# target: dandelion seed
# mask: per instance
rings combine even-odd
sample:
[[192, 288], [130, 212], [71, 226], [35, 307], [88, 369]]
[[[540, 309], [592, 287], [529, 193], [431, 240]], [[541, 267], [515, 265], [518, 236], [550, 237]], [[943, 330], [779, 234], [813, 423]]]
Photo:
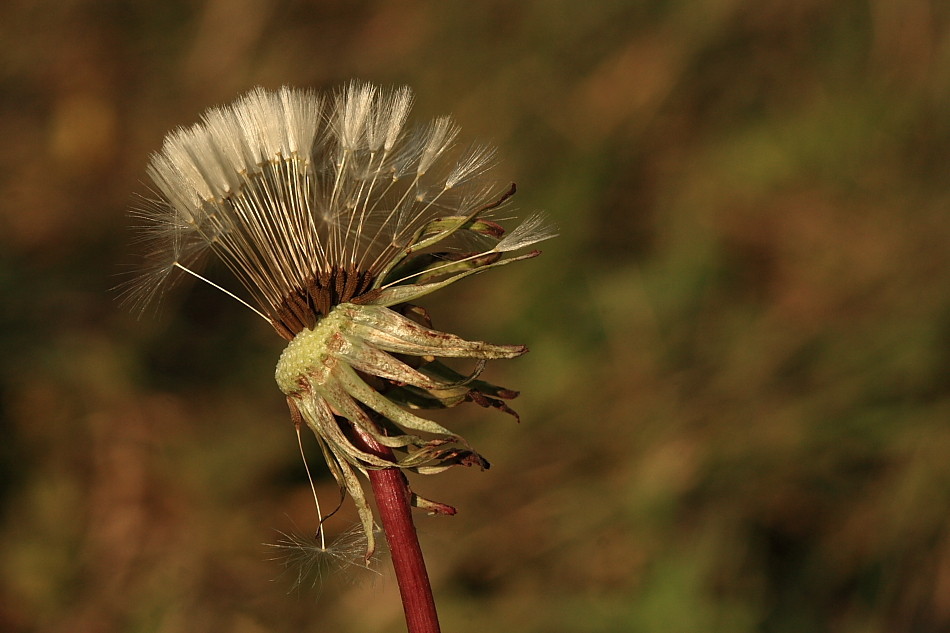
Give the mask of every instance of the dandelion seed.
[[[413, 301], [471, 275], [538, 255], [537, 251], [513, 254], [557, 234], [543, 216], [534, 215], [509, 234], [491, 217], [515, 190], [495, 187], [484, 179], [495, 152], [479, 146], [453, 161], [452, 147], [460, 129], [448, 116], [411, 130], [405, 126], [413, 97], [407, 88], [388, 90], [355, 81], [331, 98], [285, 87], [273, 93], [257, 88], [229, 106], [210, 109], [198, 124], [171, 133], [147, 169], [161, 198], [138, 211], [151, 261], [140, 281], [126, 288], [127, 299], [141, 307], [159, 295], [177, 270], [203, 279], [250, 307], [288, 341], [274, 373], [296, 426], [311, 428], [335, 479], [356, 503], [362, 527], [364, 559], [376, 549], [374, 518], [359, 478], [382, 468], [432, 474], [455, 465], [489, 466], [465, 439], [441, 425], [411, 412], [471, 402], [513, 413], [503, 401], [517, 394], [477, 378], [484, 360], [519, 357], [526, 347], [471, 341], [433, 329]], [[223, 262], [244, 289], [245, 298], [192, 270], [205, 255]], [[334, 546], [315, 546], [288, 536], [277, 546], [306, 562], [336, 558]], [[470, 358], [480, 364], [470, 378], [449, 369], [438, 358]], [[454, 513], [451, 507], [413, 495], [413, 504], [435, 512]], [[386, 448], [379, 455], [365, 448], [367, 441]]]
[[459, 161], [455, 168], [446, 179], [444, 186], [446, 189], [450, 189], [460, 183], [470, 178], [476, 177], [486, 171], [491, 165], [495, 157], [495, 152], [494, 148], [486, 146], [475, 146], [465, 158]]
[[538, 213], [530, 216], [504, 237], [493, 247], [496, 252], [509, 252], [523, 249], [534, 244], [557, 236], [557, 231], [543, 214]]
[[288, 532], [278, 532], [279, 536], [275, 543], [265, 543], [276, 552], [272, 559], [280, 562], [291, 576], [291, 591], [308, 586], [316, 589], [328, 576], [342, 574], [346, 578], [356, 583], [369, 576], [381, 576], [378, 565], [384, 551], [379, 547], [370, 560], [365, 559], [366, 539], [361, 527], [357, 524], [335, 537], [329, 545], [317, 538], [311, 538]]

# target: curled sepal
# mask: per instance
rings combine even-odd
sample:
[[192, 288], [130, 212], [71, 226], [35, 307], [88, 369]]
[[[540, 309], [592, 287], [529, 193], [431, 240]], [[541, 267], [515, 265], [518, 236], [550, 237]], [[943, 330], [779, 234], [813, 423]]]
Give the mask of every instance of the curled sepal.
[[[508, 411], [497, 398], [517, 395], [478, 379], [486, 360], [517, 357], [527, 351], [522, 345], [499, 345], [466, 339], [425, 326], [418, 321], [428, 322], [424, 311], [408, 306], [401, 307], [409, 317], [383, 306], [342, 303], [311, 328], [298, 333], [280, 356], [275, 377], [287, 400], [295, 426], [307, 425], [315, 434], [337, 484], [350, 494], [357, 506], [370, 548], [374, 547], [372, 514], [358, 475], [368, 476], [369, 471], [394, 468], [429, 475], [460, 465], [488, 469], [489, 463], [464, 439], [438, 423], [410, 412], [407, 408], [450, 407], [467, 400]], [[478, 361], [471, 375], [462, 375], [438, 361], [437, 357], [470, 358]], [[357, 436], [370, 440], [387, 449], [383, 455], [367, 451]], [[433, 512], [451, 508], [422, 499], [422, 505]]]
[[[325, 458], [328, 467], [338, 486], [350, 494], [357, 509], [361, 524], [367, 539], [365, 559], [370, 560], [376, 548], [373, 514], [352, 463], [341, 450], [341, 444], [337, 437], [330, 438], [327, 433], [335, 436], [332, 429], [342, 435], [333, 415], [322, 399], [308, 399], [303, 409], [299, 406], [303, 401], [293, 397], [287, 398], [292, 421], [298, 426], [305, 422], [314, 432]], [[381, 462], [385, 461], [355, 448], [346, 440], [347, 445], [370, 461], [377, 459]], [[365, 476], [366, 470], [358, 467], [355, 468]]]
[[468, 341], [455, 335], [427, 328], [412, 320], [382, 306], [374, 305], [359, 306], [351, 304], [342, 304], [336, 308], [346, 314], [352, 324], [348, 332], [364, 341], [385, 351], [419, 356], [431, 355], [445, 357], [492, 359], [513, 358], [524, 354], [528, 349], [522, 345], [496, 345], [478, 341]]
[[445, 231], [452, 231], [462, 229], [492, 237], [499, 238], [504, 235], [505, 229], [496, 222], [477, 217], [473, 218], [469, 216], [446, 216], [435, 220], [427, 224], [423, 229], [422, 237], [426, 238], [436, 235], [440, 236], [440, 240], [447, 236]]
[[448, 216], [436, 219], [422, 226], [413, 234], [407, 246], [400, 255], [394, 257], [381, 271], [373, 287], [378, 288], [383, 282], [389, 282], [392, 278], [391, 272], [402, 263], [404, 259], [447, 238], [459, 230], [468, 229], [482, 234], [500, 237], [504, 232], [503, 228], [495, 223], [483, 220], [479, 216], [483, 213], [497, 208], [515, 194], [517, 188], [513, 182], [507, 192], [494, 202], [472, 210], [469, 214], [462, 216]]
[[467, 271], [479, 269], [497, 262], [502, 258], [501, 253], [475, 254], [445, 254], [438, 263], [432, 263], [420, 272], [414, 282], [419, 285], [424, 285], [452, 275]]
[[503, 401], [518, 397], [519, 392], [492, 384], [486, 381], [478, 379], [480, 368], [468, 376], [462, 375], [436, 359], [421, 366], [418, 370], [441, 383], [440, 387], [428, 389], [420, 389], [412, 385], [395, 383], [386, 393], [387, 398], [403, 406], [418, 409], [430, 409], [451, 408], [463, 402], [472, 402], [485, 408], [494, 408], [510, 415], [520, 422], [520, 416]]
[[[373, 293], [366, 302], [368, 305], [391, 306], [406, 302], [410, 302], [441, 289], [466, 277], [493, 268], [506, 265], [514, 262], [532, 258], [540, 255], [540, 251], [535, 250], [525, 254], [496, 261], [457, 274], [441, 281], [416, 285], [395, 285], [382, 289], [377, 293]], [[431, 274], [434, 270], [430, 269], [427, 271]]]
[[448, 438], [455, 439], [454, 435], [446, 428], [432, 421], [414, 415], [397, 406], [368, 385], [350, 368], [344, 365], [338, 367], [335, 376], [350, 395], [389, 420], [404, 428], [427, 433], [444, 436]]
[[[339, 464], [340, 469], [344, 481], [343, 486], [352, 497], [356, 506], [360, 520], [367, 539], [367, 547], [365, 557], [368, 562], [371, 558], [376, 548], [374, 531], [375, 524], [372, 512], [363, 489], [352, 466], [344, 462]], [[360, 472], [366, 477], [365, 470]]]
[[420, 508], [426, 511], [431, 515], [441, 515], [452, 516], [456, 514], [457, 510], [452, 506], [425, 498], [410, 490], [411, 497], [410, 501], [413, 506]]

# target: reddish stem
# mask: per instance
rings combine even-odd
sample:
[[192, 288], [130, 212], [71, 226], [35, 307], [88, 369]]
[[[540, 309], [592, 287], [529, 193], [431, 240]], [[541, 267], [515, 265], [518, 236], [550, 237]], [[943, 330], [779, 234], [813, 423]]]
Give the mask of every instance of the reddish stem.
[[[398, 467], [379, 470], [369, 470], [369, 476], [377, 504], [383, 529], [386, 536], [401, 596], [409, 633], [441, 633], [434, 600], [422, 552], [411, 514], [411, 496], [405, 476]], [[392, 451], [360, 431], [356, 439], [361, 448], [388, 460], [395, 460]]]

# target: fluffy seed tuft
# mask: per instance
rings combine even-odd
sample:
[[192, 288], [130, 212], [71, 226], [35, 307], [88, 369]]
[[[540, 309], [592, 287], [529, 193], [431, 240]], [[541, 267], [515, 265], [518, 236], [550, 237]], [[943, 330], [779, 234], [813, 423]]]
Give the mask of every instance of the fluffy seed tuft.
[[354, 525], [334, 538], [329, 544], [325, 544], [318, 538], [307, 537], [294, 533], [280, 532], [275, 543], [267, 543], [266, 546], [273, 549], [275, 554], [272, 559], [281, 563], [286, 568], [286, 573], [291, 579], [291, 592], [307, 585], [316, 589], [327, 576], [341, 574], [357, 583], [368, 576], [379, 576], [378, 564], [385, 553], [381, 547], [377, 549], [370, 560], [365, 559], [366, 538], [360, 526]]
[[142, 234], [150, 260], [143, 275], [124, 289], [127, 300], [141, 308], [162, 293], [174, 271], [188, 268], [209, 253], [224, 263], [250, 295], [248, 300], [286, 339], [314, 324], [333, 304], [354, 299], [382, 284], [381, 274], [391, 269], [423, 227], [442, 216], [468, 217], [499, 197], [499, 190], [482, 180], [494, 161], [494, 148], [478, 145], [454, 160], [452, 147], [460, 128], [448, 117], [441, 117], [421, 128], [409, 131], [405, 125], [413, 99], [407, 87], [390, 90], [354, 81], [327, 101], [312, 92], [284, 87], [273, 93], [258, 87], [231, 105], [211, 108], [198, 124], [170, 133], [160, 153], [153, 155], [148, 171], [161, 196], [137, 212], [144, 222]]

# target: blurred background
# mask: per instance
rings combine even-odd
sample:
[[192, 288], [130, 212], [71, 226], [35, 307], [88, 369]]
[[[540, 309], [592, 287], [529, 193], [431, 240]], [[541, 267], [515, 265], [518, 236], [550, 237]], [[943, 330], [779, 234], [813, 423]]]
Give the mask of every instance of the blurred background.
[[[562, 229], [541, 258], [469, 280], [425, 302], [438, 327], [470, 337], [530, 345], [532, 353], [517, 361], [489, 365], [485, 378], [523, 392], [515, 404], [524, 421], [474, 407], [451, 411], [451, 422], [494, 463], [490, 471], [460, 470], [412, 481], [419, 493], [457, 506], [455, 518], [417, 517], [445, 632], [935, 632], [950, 628], [950, 5], [938, 0], [701, 0], [476, 2], [207, 0], [156, 2], [7, 0], [0, 9], [0, 626], [4, 632], [397, 632], [405, 629], [395, 583], [384, 563], [381, 575], [338, 573], [299, 587], [269, 547], [282, 531], [312, 532], [315, 518], [291, 425], [272, 373], [283, 342], [250, 312], [213, 289], [189, 284], [139, 320], [120, 307], [110, 290], [135, 261], [126, 212], [147, 189], [144, 167], [168, 131], [257, 85], [333, 89], [352, 78], [413, 87], [416, 121], [451, 112], [463, 127], [462, 138], [492, 141], [505, 159], [497, 177], [518, 182], [517, 209], [547, 211]], [[312, 460], [326, 504], [337, 496], [317, 456]], [[349, 503], [328, 530], [344, 530], [354, 518]]]

